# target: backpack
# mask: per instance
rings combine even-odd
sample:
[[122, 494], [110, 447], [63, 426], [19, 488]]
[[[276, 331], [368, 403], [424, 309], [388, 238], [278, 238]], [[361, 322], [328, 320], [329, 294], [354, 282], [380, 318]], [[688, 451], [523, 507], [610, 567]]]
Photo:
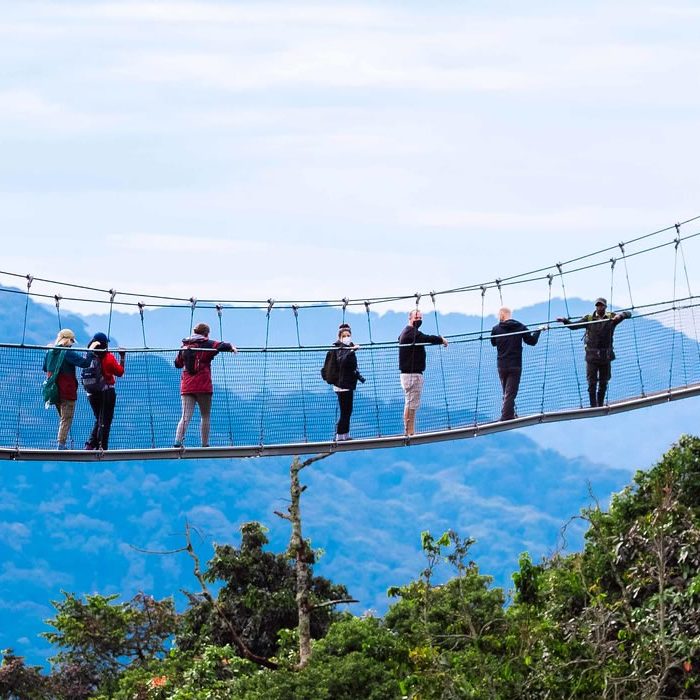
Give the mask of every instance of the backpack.
[[340, 371], [336, 350], [329, 350], [326, 355], [324, 364], [320, 371], [322, 379], [329, 384], [334, 385], [339, 381]]
[[81, 376], [81, 381], [85, 391], [89, 394], [99, 393], [107, 388], [102, 369], [101, 358], [97, 355], [93, 353], [90, 365], [82, 369]]
[[52, 405], [58, 405], [60, 402], [59, 388], [57, 383], [58, 375], [64, 360], [66, 350], [59, 350], [57, 351], [51, 351], [48, 355], [45, 364], [46, 370], [49, 374], [42, 384], [42, 397], [46, 410]]
[[197, 341], [187, 345], [184, 349], [181, 350], [181, 355], [183, 366], [186, 372], [191, 375], [196, 375], [200, 370], [202, 366], [202, 357], [203, 353], [198, 351], [196, 348], [207, 347], [207, 341]]

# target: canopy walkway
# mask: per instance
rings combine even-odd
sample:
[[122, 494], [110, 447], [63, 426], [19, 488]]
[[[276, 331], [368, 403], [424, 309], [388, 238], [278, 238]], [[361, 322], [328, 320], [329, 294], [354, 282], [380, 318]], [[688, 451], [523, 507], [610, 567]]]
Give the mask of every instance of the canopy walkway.
[[[267, 456], [383, 448], [473, 437], [542, 423], [608, 415], [700, 394], [700, 348], [697, 313], [700, 299], [692, 294], [684, 247], [700, 233], [680, 231], [685, 222], [594, 253], [510, 278], [440, 292], [368, 299], [316, 300], [294, 302], [173, 299], [94, 289], [103, 299], [40, 294], [32, 290], [34, 277], [0, 271], [0, 275], [25, 278], [27, 291], [5, 287], [0, 292], [25, 296], [22, 341], [0, 344], [0, 459], [78, 461]], [[126, 373], [117, 382], [117, 402], [109, 450], [83, 450], [94, 416], [81, 388], [67, 450], [56, 450], [56, 409], [45, 410], [41, 396], [42, 366], [48, 347], [25, 342], [31, 297], [49, 296], [55, 303], [59, 328], [62, 303], [66, 298], [108, 304], [110, 315], [119, 304], [138, 307], [144, 347], [126, 349]], [[265, 317], [266, 343], [259, 347], [239, 347], [239, 353], [221, 353], [211, 365], [214, 386], [210, 447], [199, 448], [198, 415], [192, 420], [183, 447], [173, 447], [176, 426], [180, 417], [180, 371], [172, 364], [180, 347], [147, 348], [145, 310], [167, 306], [183, 309], [191, 324], [202, 308], [217, 311], [220, 337], [225, 337], [223, 320], [231, 311], [256, 309]], [[481, 328], [447, 336], [450, 347], [428, 346], [423, 395], [414, 436], [403, 435], [404, 396], [399, 382], [397, 342], [374, 340], [370, 309], [406, 300], [407, 310], [423, 301], [426, 332], [440, 334], [437, 302], [445, 294], [475, 294], [481, 296]], [[555, 293], [567, 311], [566, 278], [572, 274], [585, 275], [602, 268], [609, 270], [609, 300], [615, 292], [615, 270], [623, 270], [625, 280], [622, 309], [631, 310], [632, 316], [615, 330], [613, 373], [603, 407], [589, 408], [582, 331], [572, 331], [555, 321]], [[541, 283], [547, 300], [547, 314], [537, 323], [549, 326], [536, 346], [523, 351], [523, 375], [516, 406], [518, 418], [499, 422], [502, 394], [496, 367], [496, 357], [483, 311], [486, 294], [514, 297], [514, 285]], [[367, 316], [366, 340], [357, 352], [359, 369], [367, 381], [356, 389], [350, 441], [334, 441], [338, 404], [332, 388], [319, 377], [328, 345], [303, 345], [300, 317], [319, 307], [337, 308], [338, 323], [356, 306]], [[628, 258], [657, 255], [668, 249], [673, 278], [672, 298], [634, 305]], [[268, 343], [271, 323], [283, 312], [295, 319], [296, 345], [276, 348]], [[75, 284], [43, 280], [62, 289], [89, 289]], [[238, 327], [237, 338], [245, 337], [245, 329]]]

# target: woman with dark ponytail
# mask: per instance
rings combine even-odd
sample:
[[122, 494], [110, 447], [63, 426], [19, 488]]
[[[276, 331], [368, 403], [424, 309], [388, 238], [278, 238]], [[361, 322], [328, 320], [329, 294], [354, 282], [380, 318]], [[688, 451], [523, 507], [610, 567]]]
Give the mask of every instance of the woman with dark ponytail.
[[83, 380], [95, 418], [95, 422], [91, 433], [85, 446], [87, 450], [108, 449], [109, 436], [116, 403], [115, 378], [123, 376], [126, 352], [119, 351], [120, 361], [108, 350], [108, 337], [103, 332], [98, 332], [93, 337], [87, 348], [93, 352], [93, 364], [98, 367], [98, 375], [94, 384], [88, 386], [85, 380], [85, 369]]

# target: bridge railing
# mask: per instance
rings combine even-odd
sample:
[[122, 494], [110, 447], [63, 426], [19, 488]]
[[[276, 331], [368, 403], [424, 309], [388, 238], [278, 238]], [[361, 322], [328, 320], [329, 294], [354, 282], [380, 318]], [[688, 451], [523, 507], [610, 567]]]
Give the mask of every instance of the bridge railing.
[[[319, 376], [327, 347], [301, 348], [241, 348], [237, 354], [222, 353], [211, 363], [214, 388], [210, 442], [211, 447], [301, 445], [332, 441], [338, 410], [335, 392]], [[700, 384], [700, 345], [698, 341], [697, 297], [637, 310], [632, 319], [619, 324], [615, 332], [615, 354], [607, 401], [613, 403]], [[488, 333], [450, 336], [450, 347], [428, 346], [424, 390], [417, 418], [418, 432], [442, 433], [492, 423], [500, 416], [501, 389], [496, 368], [496, 355]], [[180, 372], [173, 364], [178, 348], [162, 349], [127, 349], [125, 376], [116, 380], [117, 403], [110, 439], [110, 449], [148, 450], [172, 448], [181, 411]], [[587, 408], [583, 331], [573, 331], [553, 322], [536, 346], [523, 349], [523, 374], [516, 405], [517, 415], [523, 417]], [[56, 408], [44, 408], [41, 392], [46, 347], [0, 344], [0, 449], [55, 449], [58, 420]], [[399, 381], [397, 344], [364, 345], [357, 353], [359, 369], [367, 381], [357, 387], [350, 431], [359, 448], [365, 440], [403, 434], [403, 393]], [[82, 450], [95, 419], [84, 391], [80, 387], [68, 447]], [[196, 411], [185, 439], [185, 447], [199, 446], [199, 417]]]

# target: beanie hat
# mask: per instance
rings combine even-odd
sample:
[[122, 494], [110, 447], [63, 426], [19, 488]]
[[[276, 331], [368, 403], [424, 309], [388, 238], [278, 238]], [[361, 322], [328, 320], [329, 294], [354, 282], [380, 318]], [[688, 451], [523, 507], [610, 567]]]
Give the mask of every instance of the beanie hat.
[[350, 324], [345, 323], [341, 323], [339, 326], [338, 333], [338, 337], [340, 337], [343, 332], [347, 332], [351, 334], [352, 333]]
[[89, 349], [101, 348], [104, 349], [108, 346], [109, 338], [103, 332], [99, 332], [94, 334], [94, 335], [88, 346]]
[[74, 332], [70, 329], [66, 328], [61, 330], [60, 330], [56, 338], [54, 345], [67, 346], [75, 342], [76, 338]]

